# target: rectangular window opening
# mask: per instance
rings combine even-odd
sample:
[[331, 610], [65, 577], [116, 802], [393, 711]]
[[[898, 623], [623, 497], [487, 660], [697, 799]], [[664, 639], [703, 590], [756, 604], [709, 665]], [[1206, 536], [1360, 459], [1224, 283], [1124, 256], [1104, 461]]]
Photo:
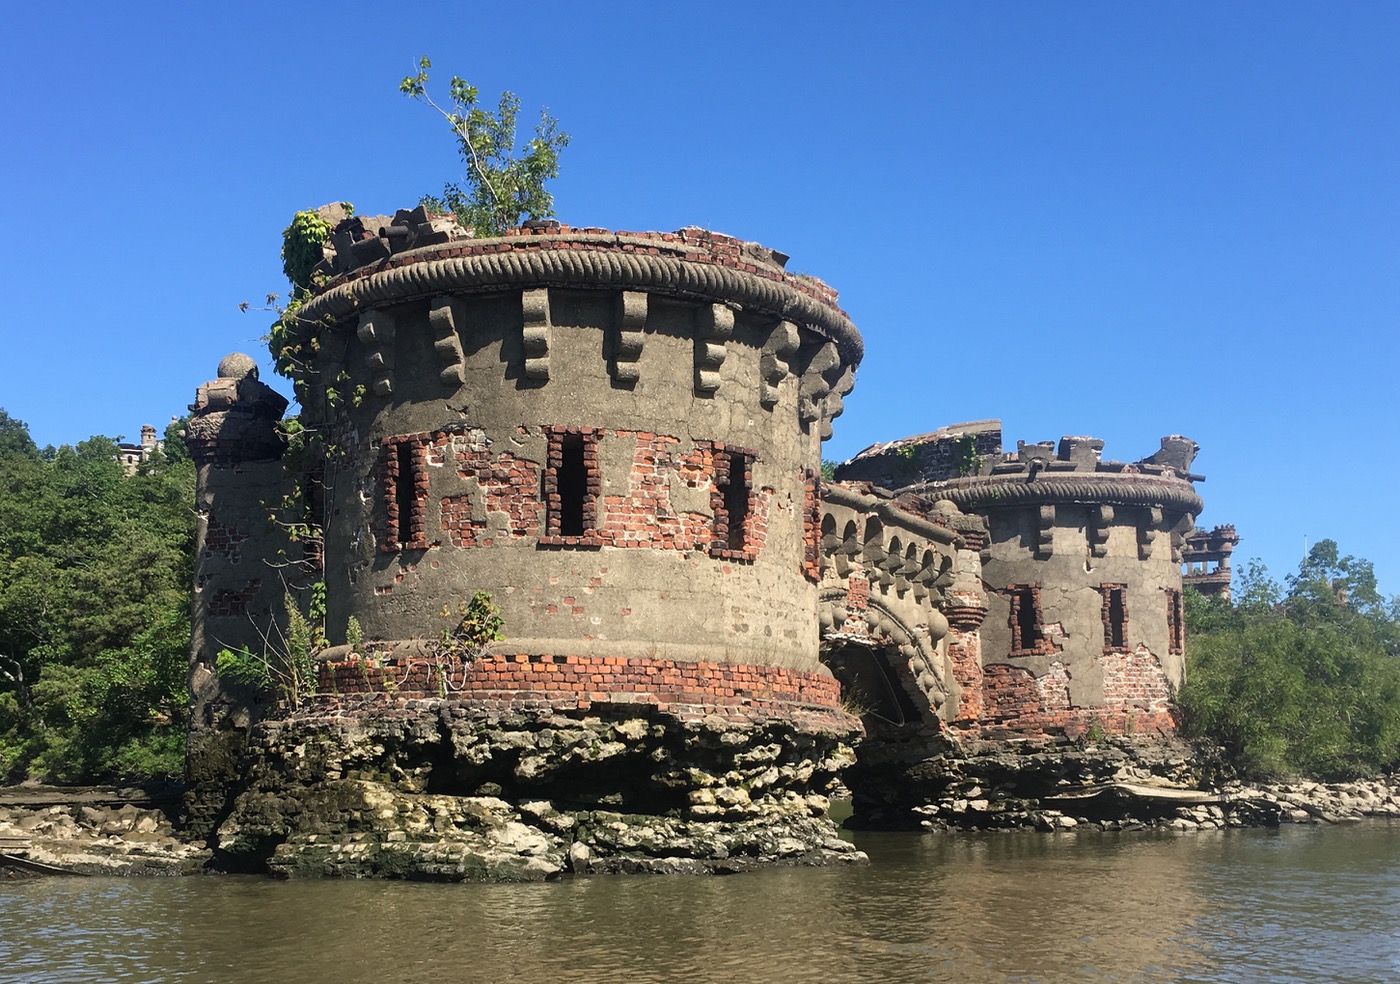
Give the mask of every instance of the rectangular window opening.
[[578, 433], [564, 433], [560, 442], [560, 460], [557, 470], [557, 490], [559, 497], [558, 536], [585, 536], [585, 501], [588, 489], [587, 474], [584, 451], [585, 443], [583, 435]]
[[395, 447], [397, 477], [394, 490], [394, 498], [398, 516], [398, 541], [402, 544], [410, 544], [422, 540], [423, 532], [419, 527], [421, 518], [417, 510], [417, 445], [411, 442], [400, 442]]
[[1104, 594], [1103, 613], [1105, 633], [1105, 648], [1109, 650], [1123, 650], [1127, 648], [1127, 619], [1125, 595], [1125, 585], [1104, 585], [1102, 589]]
[[1012, 638], [1011, 651], [1026, 653], [1039, 651], [1043, 635], [1037, 585], [1013, 585], [1008, 589], [1010, 605], [1009, 622]]
[[1169, 641], [1169, 654], [1182, 654], [1184, 650], [1184, 614], [1182, 592], [1174, 589], [1167, 589]]
[[742, 552], [746, 547], [746, 536], [750, 504], [750, 485], [747, 477], [748, 462], [744, 454], [729, 452], [726, 456], [726, 467], [727, 477], [720, 486], [725, 520], [725, 549]]

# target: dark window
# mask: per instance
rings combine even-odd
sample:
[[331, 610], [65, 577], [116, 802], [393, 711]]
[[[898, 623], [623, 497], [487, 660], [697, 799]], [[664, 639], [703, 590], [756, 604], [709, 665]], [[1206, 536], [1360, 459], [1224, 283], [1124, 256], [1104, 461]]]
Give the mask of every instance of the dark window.
[[416, 499], [415, 480], [415, 460], [418, 449], [414, 444], [402, 443], [396, 445], [397, 465], [397, 480], [395, 484], [395, 496], [397, 508], [399, 539], [401, 543], [409, 543], [421, 538], [422, 531], [414, 529]]
[[549, 438], [547, 461], [542, 483], [546, 510], [546, 534], [540, 542], [558, 545], [597, 545], [597, 502], [601, 487], [598, 464], [597, 441], [601, 431], [593, 428], [552, 426], [545, 428]]
[[1101, 587], [1103, 598], [1103, 615], [1105, 646], [1105, 651], [1122, 651], [1127, 649], [1127, 615], [1125, 593], [1125, 585], [1106, 584]]
[[1044, 636], [1039, 601], [1039, 585], [1011, 585], [1007, 590], [1010, 606], [1008, 619], [1012, 638], [1011, 649], [1013, 653], [1032, 653], [1041, 651]]
[[743, 454], [727, 453], [726, 479], [720, 487], [723, 499], [727, 550], [744, 551], [746, 541], [745, 536], [749, 513], [749, 498], [750, 490], [747, 475], [747, 463]]
[[1168, 611], [1169, 645], [1169, 654], [1182, 654], [1184, 650], [1184, 616], [1182, 592], [1174, 589], [1166, 589]]
[[561, 443], [561, 458], [557, 475], [558, 492], [560, 499], [558, 518], [558, 536], [582, 536], [585, 530], [584, 515], [584, 504], [587, 493], [587, 477], [585, 468], [583, 435], [574, 433], [562, 435]]

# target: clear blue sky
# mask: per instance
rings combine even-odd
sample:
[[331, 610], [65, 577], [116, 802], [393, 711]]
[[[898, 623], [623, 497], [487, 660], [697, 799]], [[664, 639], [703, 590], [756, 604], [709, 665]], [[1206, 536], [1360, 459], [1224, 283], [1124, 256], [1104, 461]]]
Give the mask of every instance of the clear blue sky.
[[1400, 301], [1400, 3], [968, 2], [887, 4], [275, 3], [235, 4], [22, 4], [9, 11], [0, 45], [0, 213], [7, 217], [0, 403], [44, 444], [124, 434], [181, 413], [227, 351], [260, 351], [266, 316], [238, 313], [237, 304], [282, 289], [278, 237], [293, 211], [344, 198], [365, 212], [392, 212], [462, 172], [442, 122], [396, 92], [422, 52], [434, 58], [439, 84], [460, 73], [488, 94], [516, 90], [529, 116], [546, 104], [573, 136], [554, 188], [560, 218], [570, 224], [668, 230], [695, 223], [768, 244], [838, 288], [869, 353], [826, 456], [842, 460], [870, 443], [975, 418], [1002, 417], [1007, 444], [1085, 433], [1106, 439], [1105, 456], [1132, 461], [1153, 451], [1162, 435], [1182, 432], [1201, 444], [1205, 526], [1234, 521], [1244, 539], [1239, 553], [1260, 558], [1281, 578], [1321, 536], [1375, 562], [1384, 592], [1400, 593], [1398, 318]]

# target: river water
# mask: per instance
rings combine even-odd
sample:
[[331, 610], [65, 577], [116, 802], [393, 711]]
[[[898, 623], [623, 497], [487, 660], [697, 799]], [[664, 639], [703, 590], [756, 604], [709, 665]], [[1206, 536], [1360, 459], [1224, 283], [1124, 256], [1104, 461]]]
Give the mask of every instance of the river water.
[[1031, 834], [860, 834], [855, 840], [872, 857], [870, 866], [829, 869], [778, 869], [726, 877], [604, 876], [528, 885], [453, 885], [371, 882], [280, 882], [245, 876], [152, 879], [56, 878], [0, 883], [0, 981], [582, 982], [797, 982], [1392, 981], [1400, 979], [1400, 823], [1371, 822], [1346, 828], [1286, 827], [1279, 830]]

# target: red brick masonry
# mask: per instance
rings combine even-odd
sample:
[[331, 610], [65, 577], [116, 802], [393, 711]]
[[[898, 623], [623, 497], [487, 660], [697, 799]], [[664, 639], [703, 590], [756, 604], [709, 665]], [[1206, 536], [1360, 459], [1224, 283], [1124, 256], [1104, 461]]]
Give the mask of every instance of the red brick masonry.
[[840, 709], [839, 683], [832, 676], [769, 666], [640, 658], [507, 654], [492, 654], [470, 662], [421, 656], [388, 659], [381, 665], [355, 657], [343, 662], [323, 662], [319, 667], [318, 690], [323, 697], [374, 695], [393, 697], [449, 696], [488, 708], [515, 709], [590, 710], [595, 705], [633, 704], [649, 706], [688, 720], [717, 714], [736, 723], [757, 723], [776, 718], [802, 717], [806, 723], [846, 732], [859, 725]]

